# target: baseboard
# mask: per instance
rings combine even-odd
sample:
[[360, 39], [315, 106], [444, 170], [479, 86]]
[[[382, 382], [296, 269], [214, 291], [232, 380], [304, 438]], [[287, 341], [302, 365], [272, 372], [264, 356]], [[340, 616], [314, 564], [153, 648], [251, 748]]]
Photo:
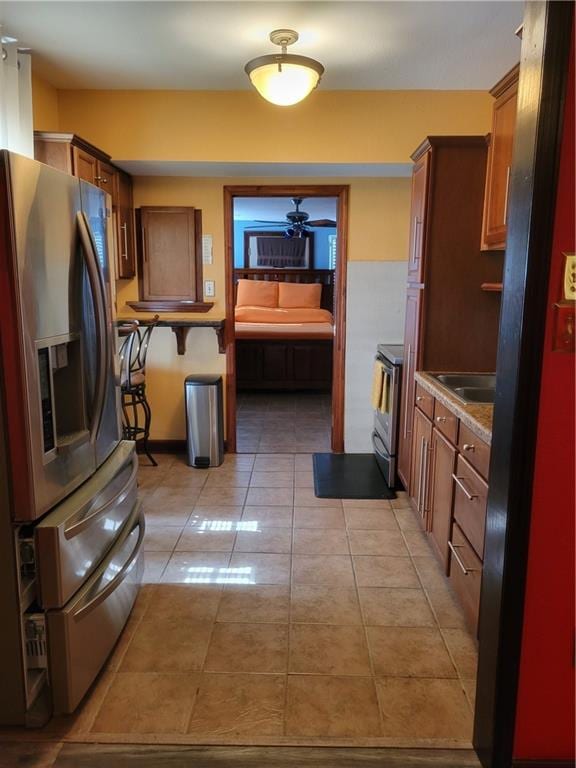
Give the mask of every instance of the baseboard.
[[[148, 440], [148, 446], [151, 453], [185, 453], [187, 449], [186, 440], [169, 439], [167, 440]], [[138, 453], [143, 453], [141, 444], [138, 448]], [[227, 452], [227, 445], [225, 440], [224, 445], [224, 451]]]
[[574, 768], [574, 761], [568, 760], [512, 760], [512, 768]]

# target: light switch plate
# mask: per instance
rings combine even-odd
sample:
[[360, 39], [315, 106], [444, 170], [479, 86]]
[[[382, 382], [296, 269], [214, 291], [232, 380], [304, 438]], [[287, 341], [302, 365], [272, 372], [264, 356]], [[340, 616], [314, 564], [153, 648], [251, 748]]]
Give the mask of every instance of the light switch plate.
[[205, 298], [211, 298], [215, 296], [215, 280], [204, 280], [204, 294]]
[[213, 239], [211, 234], [207, 234], [202, 236], [202, 258], [203, 264], [213, 264]]
[[576, 300], [576, 254], [569, 253], [565, 253], [564, 281], [563, 282], [563, 299], [572, 301]]

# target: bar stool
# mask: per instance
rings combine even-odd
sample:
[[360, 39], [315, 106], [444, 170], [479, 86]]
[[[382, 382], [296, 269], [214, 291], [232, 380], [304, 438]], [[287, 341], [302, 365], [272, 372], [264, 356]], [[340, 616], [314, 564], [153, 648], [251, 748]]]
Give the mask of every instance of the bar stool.
[[153, 466], [157, 466], [157, 462], [151, 454], [148, 447], [151, 419], [151, 410], [146, 395], [146, 360], [150, 337], [160, 318], [157, 314], [150, 323], [143, 327], [136, 320], [125, 326], [125, 337], [120, 348], [120, 372], [123, 431], [124, 439], [141, 442], [144, 453], [148, 458]]

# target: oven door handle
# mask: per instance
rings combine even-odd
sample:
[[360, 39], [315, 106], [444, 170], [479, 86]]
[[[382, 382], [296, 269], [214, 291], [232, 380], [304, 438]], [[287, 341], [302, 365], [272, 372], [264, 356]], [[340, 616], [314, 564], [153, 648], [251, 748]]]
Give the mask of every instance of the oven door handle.
[[[391, 456], [386, 446], [378, 432], [374, 430], [373, 435], [373, 442], [376, 452], [383, 456]], [[378, 442], [382, 448], [379, 450]]]

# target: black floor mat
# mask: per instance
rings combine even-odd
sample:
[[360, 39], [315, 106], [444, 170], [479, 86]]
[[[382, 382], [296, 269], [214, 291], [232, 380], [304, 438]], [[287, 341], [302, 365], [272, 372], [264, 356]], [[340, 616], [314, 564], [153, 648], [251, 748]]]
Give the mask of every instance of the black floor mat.
[[392, 499], [397, 496], [387, 485], [372, 454], [345, 454], [315, 453], [313, 457], [314, 483], [315, 497], [324, 498], [361, 499]]

